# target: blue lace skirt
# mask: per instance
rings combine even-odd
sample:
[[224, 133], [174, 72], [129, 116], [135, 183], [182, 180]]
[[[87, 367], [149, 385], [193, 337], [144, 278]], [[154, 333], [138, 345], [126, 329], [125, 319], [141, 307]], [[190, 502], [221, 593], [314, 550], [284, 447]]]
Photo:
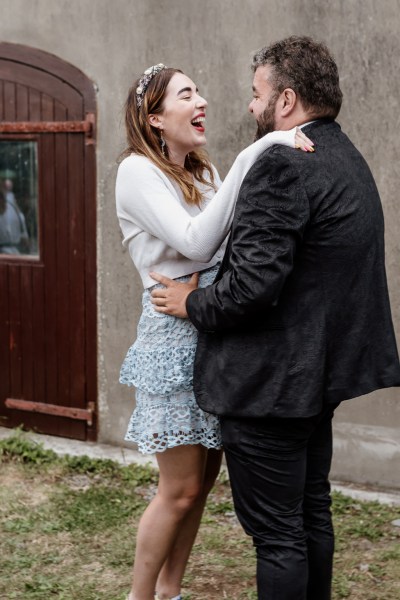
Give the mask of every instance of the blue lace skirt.
[[[184, 444], [201, 444], [208, 448], [221, 448], [221, 437], [218, 417], [205, 412], [196, 403], [193, 391], [193, 366], [197, 340], [197, 331], [188, 319], [181, 319], [156, 312], [151, 302], [151, 291], [162, 284], [158, 284], [145, 290], [142, 297], [143, 310], [138, 324], [137, 339], [129, 349], [121, 368], [120, 383], [136, 387], [136, 407], [130, 420], [125, 440], [137, 443], [139, 450], [146, 455]], [[218, 267], [216, 266], [200, 273], [199, 287], [210, 285], [214, 280]], [[185, 275], [176, 281], [188, 281], [190, 277]]]

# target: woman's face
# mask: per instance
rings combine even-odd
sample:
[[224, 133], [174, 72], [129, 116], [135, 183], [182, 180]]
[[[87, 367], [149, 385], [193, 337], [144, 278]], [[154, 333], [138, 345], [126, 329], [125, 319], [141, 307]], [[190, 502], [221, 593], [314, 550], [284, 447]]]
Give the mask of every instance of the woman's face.
[[188, 153], [206, 144], [205, 129], [205, 115], [207, 104], [206, 100], [200, 96], [196, 87], [192, 80], [182, 73], [175, 73], [168, 84], [163, 104], [163, 112], [157, 115], [150, 115], [150, 123], [161, 129], [168, 148], [170, 158], [181, 162]]

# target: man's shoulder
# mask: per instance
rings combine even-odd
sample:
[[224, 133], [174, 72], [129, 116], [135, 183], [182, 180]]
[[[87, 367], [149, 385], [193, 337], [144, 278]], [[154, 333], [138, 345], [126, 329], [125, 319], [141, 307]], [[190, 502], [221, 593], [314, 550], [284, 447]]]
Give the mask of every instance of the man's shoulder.
[[317, 119], [301, 127], [302, 131], [308, 136], [312, 138], [313, 135], [318, 137], [333, 136], [338, 136], [343, 135], [340, 124], [332, 118], [320, 118], [322, 119]]
[[299, 150], [282, 145], [275, 144], [263, 152], [257, 159], [249, 170], [245, 178], [243, 183], [250, 183], [253, 181], [261, 180], [270, 182], [277, 178], [282, 179], [289, 176], [292, 177], [297, 175], [299, 167], [297, 159], [299, 154], [307, 154]]

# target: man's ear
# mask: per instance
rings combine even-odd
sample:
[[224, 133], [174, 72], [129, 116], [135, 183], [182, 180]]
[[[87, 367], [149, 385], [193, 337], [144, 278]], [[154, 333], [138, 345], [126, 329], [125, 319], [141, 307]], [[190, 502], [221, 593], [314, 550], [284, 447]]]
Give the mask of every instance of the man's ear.
[[297, 95], [294, 90], [290, 88], [286, 88], [281, 95], [280, 102], [280, 109], [282, 117], [288, 117], [293, 111], [296, 106], [297, 100]]
[[160, 118], [160, 115], [156, 114], [149, 114], [148, 117], [148, 122], [151, 126], [156, 128], [158, 129], [162, 129], [162, 118]]

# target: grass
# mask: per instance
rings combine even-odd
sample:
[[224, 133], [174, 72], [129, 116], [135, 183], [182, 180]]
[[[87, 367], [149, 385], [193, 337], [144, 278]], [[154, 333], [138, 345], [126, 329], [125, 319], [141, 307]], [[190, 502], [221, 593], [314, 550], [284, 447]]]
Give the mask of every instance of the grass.
[[[125, 600], [129, 585], [137, 521], [157, 485], [157, 473], [150, 468], [138, 466], [121, 466], [109, 460], [94, 460], [87, 457], [59, 457], [18, 433], [0, 443], [0, 599], [5, 600], [52, 600]], [[400, 529], [390, 523], [399, 517], [399, 509], [374, 503], [357, 502], [340, 494], [334, 494], [334, 517], [337, 536], [333, 600], [348, 598], [356, 600], [398, 600], [400, 596]], [[226, 477], [223, 473], [209, 500], [185, 580], [184, 591], [185, 600], [201, 600], [219, 598], [230, 600], [256, 600], [254, 573], [255, 563], [251, 542], [243, 533], [235, 518]]]

